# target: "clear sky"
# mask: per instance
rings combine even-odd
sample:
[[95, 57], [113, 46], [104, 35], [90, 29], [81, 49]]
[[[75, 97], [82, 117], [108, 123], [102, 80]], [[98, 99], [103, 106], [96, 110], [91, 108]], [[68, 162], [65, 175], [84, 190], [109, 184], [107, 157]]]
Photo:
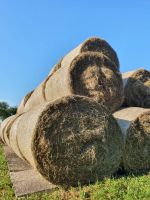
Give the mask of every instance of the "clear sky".
[[150, 70], [150, 0], [128, 0], [124, 1], [118, 0], [38, 0], [0, 0], [0, 100], [4, 100], [13, 105], [17, 105], [25, 94], [37, 86], [47, 75], [51, 68], [59, 59], [85, 39], [92, 36], [97, 36], [107, 40], [110, 45], [116, 50], [121, 64], [121, 71], [123, 72], [143, 67]]

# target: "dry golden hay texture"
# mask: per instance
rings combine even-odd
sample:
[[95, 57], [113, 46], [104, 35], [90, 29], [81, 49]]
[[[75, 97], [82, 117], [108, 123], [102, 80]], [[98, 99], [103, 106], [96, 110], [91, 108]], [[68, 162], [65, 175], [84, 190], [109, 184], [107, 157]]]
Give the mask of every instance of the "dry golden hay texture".
[[11, 116], [9, 117], [2, 122], [0, 126], [0, 137], [5, 144], [9, 145], [8, 137], [9, 139], [9, 137], [7, 133], [6, 134], [7, 130], [8, 126], [9, 128], [9, 124], [11, 124], [11, 122], [15, 117], [16, 116]]
[[131, 108], [126, 108], [121, 110], [114, 113], [114, 116], [117, 120], [121, 128], [122, 132], [124, 136], [124, 142], [123, 161], [123, 165], [126, 171], [129, 172], [137, 174], [146, 172], [150, 171], [150, 109], [141, 108], [135, 107], [129, 107]]
[[3, 144], [3, 140], [1, 138], [1, 133], [2, 135], [1, 128], [1, 122], [0, 125], [0, 144]]
[[34, 107], [46, 102], [45, 95], [45, 83], [48, 81], [46, 80], [50, 78], [48, 77], [41, 83], [40, 84], [33, 92], [26, 103], [24, 107], [24, 108], [21, 113], [24, 112], [28, 111]]
[[124, 74], [123, 73], [124, 85], [125, 101], [123, 102], [128, 106], [134, 106], [146, 108], [150, 108], [150, 72], [146, 70], [142, 69], [140, 69], [138, 70], [133, 72], [129, 72]]
[[121, 75], [116, 69], [114, 64], [107, 57], [102, 54], [95, 52], [87, 52], [81, 54], [74, 59], [70, 66], [63, 67], [56, 71], [54, 75], [51, 75], [37, 88], [35, 90], [28, 101], [25, 106], [24, 111], [28, 111], [35, 106], [45, 101], [52, 101], [64, 96], [76, 94], [76, 95], [87, 96], [107, 106], [111, 111], [115, 111], [122, 105], [123, 97], [123, 84]]
[[1, 138], [0, 139], [0, 145], [4, 143], [3, 142]]
[[83, 184], [94, 182], [98, 179], [101, 179], [105, 177], [110, 176], [118, 169], [122, 155], [122, 148], [123, 140], [121, 131], [116, 121], [110, 113], [103, 105], [99, 104], [91, 99], [86, 97], [76, 96], [69, 96], [36, 107], [29, 111], [17, 117], [9, 129], [10, 146], [18, 155], [30, 163], [33, 167], [37, 169], [41, 175], [54, 184], [67, 185], [77, 185], [79, 182]]
[[90, 51], [91, 52], [100, 52], [104, 54], [106, 56], [116, 65], [116, 69], [119, 70], [119, 61], [116, 53], [114, 49], [104, 40], [96, 37], [93, 37], [86, 40], [70, 52], [56, 64], [50, 73], [50, 74], [54, 74], [58, 69], [67, 65], [67, 66], [71, 66], [70, 65], [74, 58], [80, 54], [81, 53]]
[[27, 94], [22, 100], [19, 106], [18, 105], [17, 113], [22, 113], [24, 110], [24, 108], [27, 102], [31, 96], [34, 91], [35, 90], [32, 91], [28, 93]]

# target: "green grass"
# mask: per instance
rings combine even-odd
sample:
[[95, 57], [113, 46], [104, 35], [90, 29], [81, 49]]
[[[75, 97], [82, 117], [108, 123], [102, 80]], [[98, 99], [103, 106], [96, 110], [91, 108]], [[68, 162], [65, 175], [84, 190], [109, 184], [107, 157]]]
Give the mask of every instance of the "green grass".
[[[150, 175], [143, 175], [145, 176], [133, 177], [122, 177], [118, 179], [107, 179], [101, 182], [97, 182], [96, 184], [83, 187], [79, 186], [78, 188], [70, 188], [70, 189], [66, 191], [62, 188], [59, 188], [58, 190], [51, 193], [42, 193], [34, 194], [28, 197], [22, 198], [20, 199], [26, 200], [24, 199], [33, 200], [75, 200], [79, 199], [84, 200], [84, 199], [99, 200], [150, 200]], [[11, 182], [9, 177], [7, 165], [3, 152], [2, 145], [0, 145], [0, 200], [15, 200], [15, 197]]]

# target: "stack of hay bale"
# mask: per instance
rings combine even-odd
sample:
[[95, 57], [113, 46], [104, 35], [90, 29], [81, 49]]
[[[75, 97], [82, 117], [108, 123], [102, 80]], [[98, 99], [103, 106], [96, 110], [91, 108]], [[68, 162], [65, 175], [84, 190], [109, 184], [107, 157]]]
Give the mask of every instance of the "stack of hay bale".
[[124, 85], [124, 105], [123, 103], [124, 108], [114, 113], [114, 116], [117, 120], [121, 128], [124, 138], [124, 143], [123, 156], [122, 163], [125, 171], [136, 174], [148, 172], [150, 171], [150, 114], [150, 72], [144, 69], [141, 69], [134, 71], [122, 74]]
[[[136, 166], [136, 171], [141, 170], [150, 169], [150, 162], [147, 157], [150, 150], [150, 139], [148, 134], [149, 118], [149, 109], [140, 108], [128, 108], [118, 111], [122, 105], [124, 99], [124, 105], [139, 106], [149, 106], [149, 87], [148, 83], [150, 77], [145, 70], [124, 76], [123, 81], [119, 69], [119, 61], [116, 53], [110, 45], [104, 40], [97, 38], [90, 38], [81, 44], [64, 57], [58, 64], [56, 64], [48, 76], [36, 89], [25, 96], [18, 108], [17, 114], [6, 119], [1, 126], [0, 136], [5, 143], [12, 148], [17, 155], [31, 164], [41, 175], [54, 184], [77, 185], [78, 183], [85, 184], [113, 175], [118, 169], [121, 162], [127, 171], [134, 171], [131, 165]], [[147, 164], [140, 165], [140, 170], [137, 164], [139, 155], [144, 158]], [[139, 148], [137, 143], [142, 141], [145, 146]], [[136, 91], [132, 92], [135, 87]], [[133, 147], [137, 145], [137, 149]], [[141, 154], [137, 151], [141, 150]], [[131, 160], [134, 160], [132, 165]]]

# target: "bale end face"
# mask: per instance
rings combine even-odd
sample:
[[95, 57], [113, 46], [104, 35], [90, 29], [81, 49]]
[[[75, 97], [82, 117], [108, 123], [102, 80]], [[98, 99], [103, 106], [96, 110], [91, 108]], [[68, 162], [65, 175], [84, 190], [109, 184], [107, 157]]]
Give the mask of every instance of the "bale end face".
[[118, 168], [122, 154], [122, 138], [120, 129], [116, 121], [105, 107], [85, 97], [73, 96], [75, 97], [66, 97], [60, 100], [57, 100], [52, 106], [48, 106], [42, 114], [39, 120], [33, 141], [33, 145], [32, 146], [35, 157], [36, 166], [39, 172], [48, 180], [55, 184], [66, 185], [78, 185], [78, 182], [85, 184], [90, 182], [94, 182], [99, 179], [112, 175]]
[[94, 37], [87, 39], [83, 44], [81, 50], [81, 52], [91, 51], [94, 52], [100, 52], [104, 54], [106, 56], [116, 65], [117, 69], [118, 70], [119, 70], [120, 64], [119, 65], [119, 60], [117, 56], [117, 54], [113, 48], [104, 40], [96, 37]]
[[123, 85], [122, 78], [120, 73], [116, 71], [116, 67], [115, 66], [107, 57], [102, 54], [94, 52], [87, 52], [89, 53], [84, 53], [80, 54], [76, 59], [75, 58], [71, 65], [71, 76], [73, 92], [74, 94], [87, 96], [97, 101], [97, 102], [102, 103], [109, 108], [112, 112], [118, 109], [121, 105], [123, 101]]
[[148, 111], [139, 116], [137, 119], [132, 122], [127, 132], [125, 146], [124, 157], [123, 155], [124, 161], [124, 166], [126, 171], [137, 174], [144, 173], [150, 171], [150, 111]]
[[134, 106], [146, 108], [150, 108], [150, 72], [146, 70], [142, 69], [135, 71], [128, 80], [124, 90], [125, 94], [125, 104], [129, 106]]

